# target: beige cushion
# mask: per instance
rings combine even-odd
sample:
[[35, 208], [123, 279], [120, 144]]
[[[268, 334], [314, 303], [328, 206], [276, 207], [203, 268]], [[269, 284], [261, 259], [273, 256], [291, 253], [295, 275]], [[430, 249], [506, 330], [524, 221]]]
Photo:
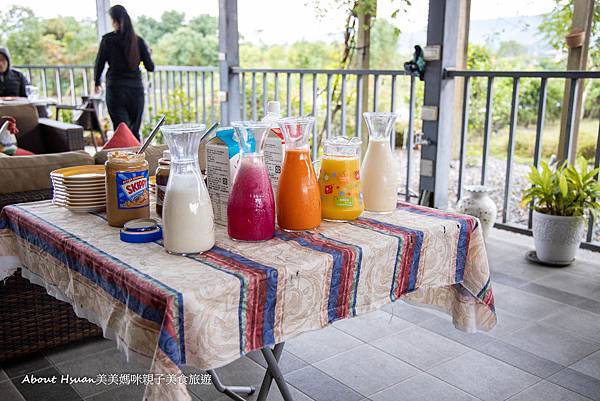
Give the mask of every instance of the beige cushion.
[[4, 157], [0, 158], [0, 194], [28, 191], [47, 189], [51, 188], [50, 172], [56, 169], [72, 166], [93, 164], [94, 160], [87, 152], [82, 151], [69, 152], [41, 155], [10, 157]]

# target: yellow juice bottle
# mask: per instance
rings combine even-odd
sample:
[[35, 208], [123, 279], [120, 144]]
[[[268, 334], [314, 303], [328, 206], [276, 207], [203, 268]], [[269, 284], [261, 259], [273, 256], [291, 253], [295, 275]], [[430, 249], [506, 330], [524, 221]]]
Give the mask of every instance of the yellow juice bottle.
[[321, 160], [321, 168], [319, 178], [319, 184], [321, 196], [321, 202], [322, 218], [326, 220], [339, 221], [348, 221], [353, 220], [360, 216], [364, 208], [361, 190], [360, 177], [360, 162], [359, 158], [361, 141], [357, 138], [349, 139], [342, 137], [325, 140], [325, 153]]

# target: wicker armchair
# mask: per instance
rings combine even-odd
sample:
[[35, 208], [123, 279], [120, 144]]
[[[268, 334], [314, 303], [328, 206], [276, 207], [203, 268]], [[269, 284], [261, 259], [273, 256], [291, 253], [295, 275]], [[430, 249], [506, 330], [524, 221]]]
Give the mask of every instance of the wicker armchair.
[[[87, 338], [100, 336], [103, 332], [100, 328], [84, 319], [79, 319], [74, 313], [71, 305], [56, 299], [47, 294], [44, 288], [30, 283], [18, 272], [0, 284], [0, 362], [56, 347]], [[6, 205], [49, 199], [53, 198], [49, 174], [52, 170], [63, 167], [86, 164], [103, 164], [106, 159], [106, 151], [99, 151], [94, 158], [84, 151], [44, 155], [8, 157], [0, 157], [0, 211]], [[150, 171], [155, 171], [159, 159], [166, 146], [149, 146], [145, 153], [150, 166]]]
[[[0, 283], [0, 362], [63, 345], [79, 340], [102, 335], [102, 330], [97, 326], [77, 317], [70, 304], [60, 301], [48, 295], [43, 287], [31, 283], [18, 272]], [[47, 155], [0, 157], [0, 212], [5, 205], [51, 199], [52, 193], [49, 172], [55, 169], [68, 166], [94, 163], [94, 159], [87, 153], [82, 151]]]
[[30, 151], [36, 154], [58, 153], [84, 149], [83, 128], [77, 125], [61, 122], [46, 118], [39, 118], [36, 107], [31, 104], [20, 104], [16, 105], [0, 105], [0, 116], [11, 116], [15, 117], [19, 131], [17, 135], [17, 142], [19, 147]]

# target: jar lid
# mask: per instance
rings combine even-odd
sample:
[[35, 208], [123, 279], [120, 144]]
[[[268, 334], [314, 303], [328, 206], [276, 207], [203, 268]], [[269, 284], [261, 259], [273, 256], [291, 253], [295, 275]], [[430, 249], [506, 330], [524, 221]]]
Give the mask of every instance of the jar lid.
[[360, 154], [361, 146], [362, 142], [360, 138], [356, 137], [349, 138], [342, 136], [336, 136], [331, 138], [326, 139], [324, 143], [324, 151], [325, 155], [337, 156], [352, 157], [358, 157]]
[[120, 239], [125, 242], [132, 243], [140, 243], [153, 242], [162, 239], [162, 230], [155, 219], [147, 218], [142, 218], [140, 219], [134, 219], [126, 222], [120, 232]]
[[162, 158], [166, 160], [170, 160], [170, 152], [167, 148], [167, 150], [164, 150], [162, 154]]
[[150, 218], [139, 218], [137, 219], [129, 220], [124, 224], [123, 228], [125, 231], [132, 232], [136, 231], [137, 232], [149, 231], [159, 226], [158, 221], [154, 219]]
[[109, 151], [107, 155], [107, 159], [109, 162], [128, 163], [137, 163], [145, 161], [145, 153], [138, 153], [130, 151], [116, 150], [118, 151]]
[[124, 242], [133, 243], [144, 243], [157, 241], [162, 238], [162, 230], [159, 226], [152, 230], [139, 232], [140, 231], [127, 231], [124, 229], [120, 229], [120, 240]]

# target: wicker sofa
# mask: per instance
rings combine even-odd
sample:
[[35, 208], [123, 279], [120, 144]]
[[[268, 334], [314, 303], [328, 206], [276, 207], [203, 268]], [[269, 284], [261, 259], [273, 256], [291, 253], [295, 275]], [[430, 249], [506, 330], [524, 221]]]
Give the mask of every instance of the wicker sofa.
[[[30, 283], [18, 272], [0, 284], [0, 362], [49, 349], [87, 338], [101, 336], [103, 331], [95, 325], [76, 316], [71, 305], [49, 296], [44, 288]], [[54, 169], [76, 165], [103, 164], [106, 159], [106, 151], [99, 152], [93, 157], [84, 151], [29, 156], [0, 157], [0, 209], [11, 204], [51, 199], [52, 189], [49, 174]], [[146, 153], [151, 172], [155, 170], [165, 146], [150, 146]]]

